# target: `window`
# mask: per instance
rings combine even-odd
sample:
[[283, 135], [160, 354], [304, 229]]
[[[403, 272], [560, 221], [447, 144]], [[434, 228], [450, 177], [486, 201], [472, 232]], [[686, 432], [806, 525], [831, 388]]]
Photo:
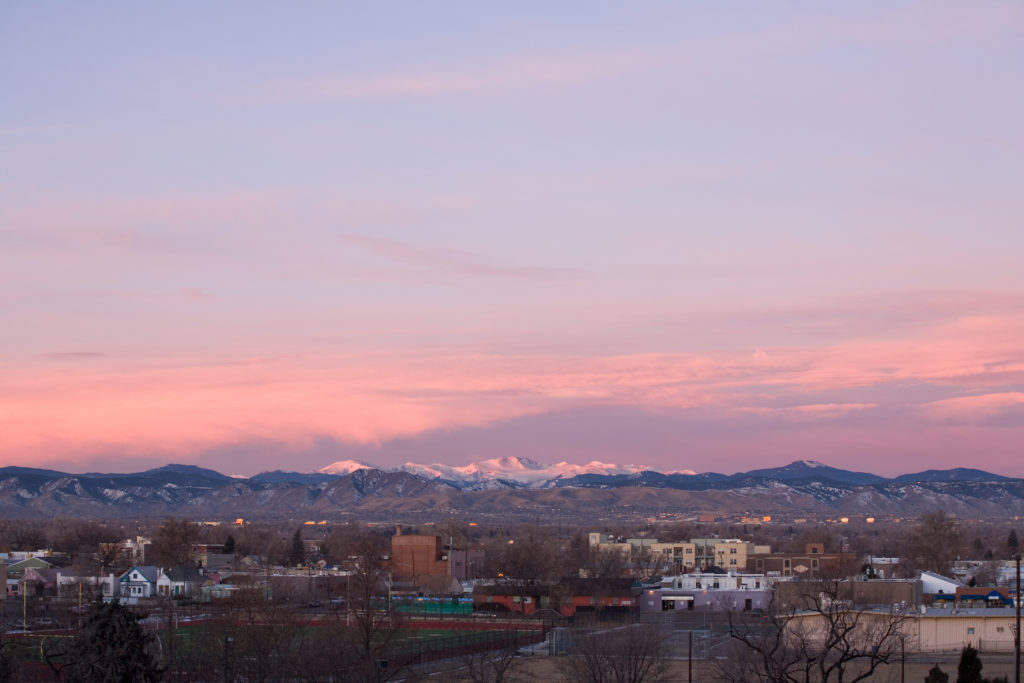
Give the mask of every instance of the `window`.
[[973, 627], [968, 627], [967, 630], [968, 635], [974, 635], [975, 633], [975, 628]]
[[812, 559], [811, 564], [813, 569], [818, 569], [819, 567], [819, 561], [817, 558], [813, 558], [815, 559]]
[[733, 547], [732, 546], [729, 550], [730, 554], [736, 554], [737, 552], [737, 548]]
[[735, 558], [731, 558], [729, 561], [729, 563], [732, 567], [733, 566], [737, 565], [737, 561]]
[[1003, 628], [1005, 627], [997, 627], [996, 630], [999, 633], [1003, 633], [1005, 629]]

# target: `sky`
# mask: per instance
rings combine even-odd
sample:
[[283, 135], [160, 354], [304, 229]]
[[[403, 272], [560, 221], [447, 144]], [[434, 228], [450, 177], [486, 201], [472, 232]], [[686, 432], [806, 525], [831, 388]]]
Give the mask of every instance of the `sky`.
[[728, 473], [805, 459], [885, 475], [964, 466], [1024, 477], [1024, 5], [1018, 2], [389, 2], [8, 2], [0, 13], [0, 464], [80, 471], [134, 472], [174, 461], [245, 475], [276, 469], [310, 471], [349, 457], [388, 467], [407, 461], [459, 464], [503, 456], [583, 463], [595, 460]]

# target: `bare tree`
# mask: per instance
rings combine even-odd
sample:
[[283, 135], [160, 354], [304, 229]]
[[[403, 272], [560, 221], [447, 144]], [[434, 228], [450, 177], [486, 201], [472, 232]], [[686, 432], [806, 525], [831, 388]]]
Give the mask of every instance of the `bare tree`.
[[459, 678], [466, 678], [474, 683], [516, 683], [529, 680], [529, 676], [521, 670], [523, 659], [519, 657], [517, 644], [512, 643], [499, 649], [483, 649], [463, 655], [461, 659], [464, 666], [463, 675]]
[[502, 577], [512, 588], [515, 595], [519, 597], [519, 603], [525, 613], [526, 597], [542, 586], [550, 587], [552, 579], [557, 571], [555, 539], [539, 527], [530, 526], [514, 538], [500, 545], [493, 554], [487, 557], [493, 573]]
[[960, 531], [958, 521], [941, 510], [937, 510], [924, 515], [916, 526], [912, 528], [905, 541], [904, 561], [910, 571], [928, 570], [948, 575], [953, 562], [960, 553]]
[[150, 551], [157, 565], [167, 568], [189, 564], [200, 538], [200, 526], [186, 519], [169, 519], [156, 531]]
[[797, 600], [785, 609], [777, 609], [772, 605], [766, 618], [730, 612], [729, 623], [732, 648], [731, 656], [719, 661], [718, 668], [723, 679], [734, 682], [764, 681], [770, 683], [821, 683], [870, 680], [878, 669], [899, 657], [905, 635], [906, 615], [897, 609], [856, 608], [840, 594], [840, 580], [807, 581]]
[[560, 660], [559, 669], [562, 676], [572, 683], [658, 683], [669, 680], [669, 665], [664, 636], [660, 630], [650, 625], [633, 624], [584, 636], [575, 649], [574, 653]]
[[47, 541], [46, 522], [36, 520], [14, 519], [0, 520], [0, 550], [34, 550], [45, 547]]
[[73, 562], [81, 567], [89, 567], [93, 562], [96, 554], [101, 545], [119, 542], [119, 529], [112, 529], [93, 521], [62, 518], [55, 518], [50, 529], [50, 545], [53, 550], [66, 554]]
[[350, 584], [347, 588], [347, 617], [355, 631], [354, 638], [361, 656], [368, 661], [377, 652], [387, 646], [396, 627], [396, 615], [392, 607], [390, 596], [390, 571], [385, 558], [388, 554], [388, 539], [381, 534], [366, 532], [354, 540], [349, 547], [350, 564], [348, 568]]

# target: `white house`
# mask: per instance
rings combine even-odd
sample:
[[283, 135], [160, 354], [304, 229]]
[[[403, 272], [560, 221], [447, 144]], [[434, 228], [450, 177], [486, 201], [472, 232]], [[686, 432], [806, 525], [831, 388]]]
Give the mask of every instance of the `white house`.
[[133, 566], [120, 577], [120, 595], [130, 601], [140, 598], [152, 597], [157, 594], [157, 583], [164, 572], [156, 566]]
[[185, 598], [197, 596], [205, 580], [203, 572], [195, 568], [185, 567], [175, 567], [160, 575], [156, 582], [157, 594], [164, 596], [172, 596], [178, 598]]

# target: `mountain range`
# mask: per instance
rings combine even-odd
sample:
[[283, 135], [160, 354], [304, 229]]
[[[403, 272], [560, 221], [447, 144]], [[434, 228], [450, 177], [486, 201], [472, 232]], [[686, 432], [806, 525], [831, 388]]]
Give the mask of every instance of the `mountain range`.
[[641, 466], [602, 463], [545, 465], [525, 458], [500, 458], [461, 466], [409, 464], [386, 470], [359, 461], [338, 461], [309, 474], [276, 470], [246, 478], [234, 477], [194, 465], [171, 465], [142, 472], [122, 474], [98, 473], [72, 474], [50, 470], [19, 467], [0, 468], [0, 515], [10, 518], [64, 516], [108, 517], [149, 516], [304, 518], [433, 519], [441, 515], [533, 519], [557, 515], [559, 519], [629, 518], [637, 516], [697, 514], [790, 516], [846, 514], [914, 516], [937, 508], [964, 517], [1001, 517], [1024, 514], [1024, 481], [974, 469], [930, 470], [891, 478], [827, 466], [813, 461], [797, 461], [781, 467], [726, 474], [680, 470], [661, 472]]

